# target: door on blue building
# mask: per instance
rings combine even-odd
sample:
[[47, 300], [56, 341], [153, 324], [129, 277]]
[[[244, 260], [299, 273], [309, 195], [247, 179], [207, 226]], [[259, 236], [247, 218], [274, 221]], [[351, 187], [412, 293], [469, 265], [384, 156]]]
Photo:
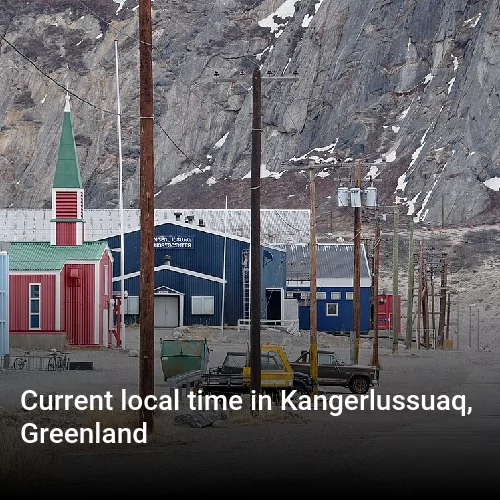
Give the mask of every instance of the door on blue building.
[[266, 289], [266, 316], [267, 320], [281, 321], [282, 317], [283, 289]]

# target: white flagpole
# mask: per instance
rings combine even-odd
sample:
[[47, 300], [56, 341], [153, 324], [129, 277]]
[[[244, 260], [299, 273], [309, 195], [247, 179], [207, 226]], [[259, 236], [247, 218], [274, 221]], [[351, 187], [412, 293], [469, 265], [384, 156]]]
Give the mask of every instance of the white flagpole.
[[223, 270], [222, 277], [223, 281], [222, 288], [222, 300], [221, 323], [221, 339], [224, 335], [224, 318], [225, 296], [225, 289], [226, 277], [225, 279], [226, 273], [225, 269], [226, 267], [226, 253], [227, 239], [226, 235], [227, 231], [226, 224], [227, 226], [227, 195], [225, 201], [224, 225], [224, 240], [223, 263]]
[[121, 129], [121, 110], [119, 84], [118, 59], [118, 47], [117, 49], [118, 40], [114, 39], [115, 49], [116, 82], [117, 94], [117, 126], [119, 155], [119, 199], [120, 221], [120, 273], [121, 295], [121, 304], [120, 313], [122, 349], [126, 348], [125, 318], [124, 317], [125, 294], [124, 281], [124, 223], [123, 200], [123, 171], [122, 152]]

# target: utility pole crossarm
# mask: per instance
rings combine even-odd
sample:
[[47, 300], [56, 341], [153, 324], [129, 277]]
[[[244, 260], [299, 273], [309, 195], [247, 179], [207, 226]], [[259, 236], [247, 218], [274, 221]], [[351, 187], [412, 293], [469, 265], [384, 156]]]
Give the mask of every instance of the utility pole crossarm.
[[[239, 82], [252, 83], [252, 78], [242, 76], [242, 77], [229, 78], [225, 78], [215, 77], [215, 81], [223, 83], [235, 83]], [[297, 77], [290, 77], [282, 76], [280, 77], [261, 77], [261, 81], [297, 81], [300, 79]]]

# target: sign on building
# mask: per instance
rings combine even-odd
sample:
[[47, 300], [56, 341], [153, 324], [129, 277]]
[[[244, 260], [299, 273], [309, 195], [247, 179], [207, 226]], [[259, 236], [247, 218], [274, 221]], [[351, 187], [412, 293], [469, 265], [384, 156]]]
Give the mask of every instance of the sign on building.
[[154, 247], [161, 249], [194, 249], [194, 236], [168, 236], [158, 236], [154, 238]]

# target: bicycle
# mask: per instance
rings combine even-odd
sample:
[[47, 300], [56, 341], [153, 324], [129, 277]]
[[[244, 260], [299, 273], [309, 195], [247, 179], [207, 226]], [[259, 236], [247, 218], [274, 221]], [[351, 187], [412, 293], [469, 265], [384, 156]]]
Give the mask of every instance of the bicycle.
[[30, 351], [25, 351], [23, 356], [15, 358], [13, 366], [15, 370], [22, 370], [28, 367], [29, 363], [28, 355], [29, 357], [30, 355]]
[[50, 358], [48, 362], [47, 369], [49, 371], [63, 371], [67, 369], [68, 363], [67, 353], [64, 353], [59, 351], [53, 350], [48, 353]]

